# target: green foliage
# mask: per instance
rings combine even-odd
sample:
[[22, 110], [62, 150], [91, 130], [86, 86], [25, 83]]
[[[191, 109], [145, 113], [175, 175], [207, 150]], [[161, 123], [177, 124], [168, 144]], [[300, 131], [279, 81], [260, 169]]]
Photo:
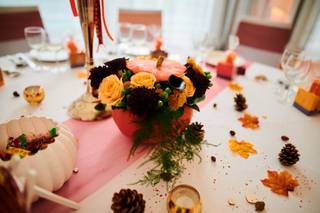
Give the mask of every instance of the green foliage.
[[149, 170], [142, 179], [137, 182], [144, 185], [150, 184], [154, 186], [162, 180], [170, 184], [175, 182], [183, 173], [185, 169], [184, 162], [193, 161], [196, 155], [201, 160], [199, 153], [201, 149], [202, 144], [204, 144], [203, 137], [196, 129], [191, 127], [196, 125], [200, 127], [199, 131], [203, 132], [202, 127], [199, 123], [194, 123], [187, 126], [181, 133], [177, 133], [181, 127], [185, 123], [180, 123], [174, 126], [168, 134], [163, 138], [161, 142], [156, 145], [155, 146], [148, 160], [141, 165], [142, 166], [146, 163], [150, 162], [154, 162], [154, 167]]
[[26, 148], [27, 144], [27, 139], [25, 134], [23, 134], [19, 136], [18, 139], [19, 139], [21, 148]]
[[129, 81], [131, 77], [133, 74], [133, 72], [127, 69], [122, 69], [122, 78], [123, 82], [128, 81]]
[[53, 129], [49, 130], [50, 136], [53, 137], [57, 136], [57, 128], [51, 128]]
[[106, 105], [107, 104], [99, 103], [95, 106], [95, 109], [98, 111], [105, 111]]

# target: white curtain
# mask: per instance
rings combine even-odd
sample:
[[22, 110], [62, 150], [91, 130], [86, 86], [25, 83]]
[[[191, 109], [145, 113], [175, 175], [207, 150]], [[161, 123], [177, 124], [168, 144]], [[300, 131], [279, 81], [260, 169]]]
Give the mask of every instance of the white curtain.
[[316, 20], [318, 13], [319, 15], [320, 9], [320, 1], [316, 0], [310, 0], [306, 1], [303, 1], [302, 7], [298, 14], [297, 21], [295, 25], [290, 39], [289, 46], [299, 48], [303, 48], [305, 45], [309, 37]]

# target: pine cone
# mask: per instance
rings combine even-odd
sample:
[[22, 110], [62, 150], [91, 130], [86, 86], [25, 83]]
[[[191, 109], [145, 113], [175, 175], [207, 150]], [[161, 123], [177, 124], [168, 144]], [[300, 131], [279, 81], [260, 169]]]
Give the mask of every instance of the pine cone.
[[203, 125], [201, 123], [195, 122], [191, 124], [190, 124], [187, 129], [185, 133], [186, 138], [190, 141], [202, 141], [204, 139], [204, 135], [205, 131], [204, 132]]
[[126, 189], [121, 189], [119, 193], [114, 193], [112, 200], [113, 203], [111, 207], [114, 213], [143, 213], [145, 208], [145, 200], [143, 200], [143, 195], [138, 193], [136, 190]]
[[299, 155], [298, 151], [295, 146], [289, 143], [288, 144], [284, 144], [286, 145], [282, 148], [280, 153], [279, 154], [279, 159], [282, 165], [286, 166], [290, 166], [294, 164], [299, 161], [299, 159], [300, 153]]
[[234, 106], [236, 111], [240, 111], [240, 112], [246, 109], [247, 108], [246, 99], [242, 94], [237, 94], [234, 98], [235, 105]]

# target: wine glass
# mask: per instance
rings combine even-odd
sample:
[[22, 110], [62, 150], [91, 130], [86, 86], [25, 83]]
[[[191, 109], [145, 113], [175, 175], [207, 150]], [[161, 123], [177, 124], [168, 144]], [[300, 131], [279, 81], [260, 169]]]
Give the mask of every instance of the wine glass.
[[32, 26], [30, 27], [26, 27], [24, 30], [25, 37], [28, 44], [31, 48], [32, 49], [37, 51], [41, 50], [41, 49], [44, 45], [46, 41], [46, 34], [43, 28], [41, 27], [36, 27]]
[[239, 45], [239, 37], [235, 35], [229, 35], [228, 42], [228, 50], [230, 51], [234, 51]]
[[145, 44], [147, 39], [147, 29], [145, 25], [141, 24], [136, 24], [132, 25], [132, 41], [134, 45], [141, 46]]
[[54, 61], [56, 66], [52, 69], [50, 70], [53, 72], [62, 72], [66, 70], [66, 68], [65, 66], [61, 66], [61, 64], [59, 64], [59, 61], [61, 61], [61, 53], [63, 54], [62, 50], [64, 49], [64, 43], [63, 45], [64, 40], [65, 40], [63, 36], [60, 36], [56, 35], [51, 37], [50, 36], [50, 41], [48, 42], [46, 46], [46, 50], [50, 51], [50, 52], [54, 53]]
[[281, 60], [281, 66], [283, 67], [285, 78], [287, 79], [288, 83], [286, 90], [288, 90], [284, 93], [283, 100], [289, 103], [291, 102], [295, 93], [296, 88], [305, 80], [310, 71], [311, 63], [311, 61], [307, 60], [306, 59], [302, 53], [298, 53], [294, 51], [290, 53], [289, 51], [285, 52], [285, 53]]
[[[44, 46], [46, 42], [46, 35], [45, 31], [42, 27], [30, 26], [31, 27], [26, 27], [24, 30], [25, 38], [28, 44], [32, 50], [31, 51], [34, 55], [38, 55]], [[35, 71], [39, 71], [44, 69], [44, 66], [39, 65], [30, 61], [30, 63], [29, 64], [33, 66], [31, 66]]]
[[126, 50], [128, 47], [128, 43], [130, 42], [132, 34], [132, 25], [129, 23], [121, 23], [119, 24], [118, 33], [118, 49], [120, 54], [123, 54]]

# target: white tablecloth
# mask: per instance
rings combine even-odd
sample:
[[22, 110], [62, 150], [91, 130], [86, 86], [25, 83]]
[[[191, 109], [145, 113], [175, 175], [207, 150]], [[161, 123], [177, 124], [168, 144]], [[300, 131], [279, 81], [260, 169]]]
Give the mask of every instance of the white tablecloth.
[[[233, 110], [233, 100], [234, 92], [227, 88], [203, 108], [200, 113], [195, 113], [192, 121], [198, 121], [204, 124], [206, 132], [206, 138], [209, 143], [216, 144], [222, 143], [219, 147], [204, 146], [201, 153], [202, 162], [195, 161], [186, 165], [187, 169], [184, 175], [178, 182], [194, 186], [200, 192], [204, 213], [223, 212], [254, 212], [254, 206], [246, 202], [245, 197], [246, 193], [254, 193], [259, 200], [263, 200], [266, 204], [266, 212], [320, 212], [320, 172], [319, 167], [320, 143], [320, 114], [312, 117], [306, 116], [290, 105], [278, 103], [276, 96], [273, 92], [275, 86], [274, 82], [283, 76], [278, 70], [258, 64], [254, 64], [248, 69], [246, 77], [239, 77], [235, 80], [244, 87], [243, 93], [247, 100], [249, 106], [247, 112], [258, 116], [260, 121], [260, 128], [256, 130], [244, 129], [237, 119], [241, 114]], [[77, 76], [77, 71], [53, 74], [29, 72], [26, 69], [21, 77], [14, 79], [6, 79], [6, 85], [0, 88], [0, 97], [1, 103], [0, 122], [22, 115], [33, 114], [51, 117], [59, 121], [63, 121], [67, 119], [66, 109], [73, 100], [82, 94], [85, 88], [82, 81]], [[136, 181], [143, 176], [148, 165], [138, 168], [139, 164], [146, 159], [140, 159], [109, 182], [81, 202], [81, 208], [78, 212], [111, 212], [111, 199], [114, 192], [118, 192], [122, 188], [134, 188], [144, 195], [146, 202], [146, 212], [167, 212], [165, 207], [167, 190], [165, 184], [161, 183], [155, 187], [135, 185], [127, 185]], [[269, 188], [266, 187], [259, 181], [267, 177], [267, 170], [274, 170], [279, 171], [284, 169], [290, 171], [298, 180], [300, 184], [294, 191], [289, 193], [289, 197], [280, 196], [271, 192]], [[14, 98], [11, 93], [16, 89], [22, 96], [23, 88], [31, 84], [39, 84], [45, 87], [46, 97], [43, 103], [38, 107], [29, 106], [22, 98]], [[294, 167], [282, 167], [277, 158], [280, 151], [284, 144], [281, 140], [281, 135], [286, 135], [297, 148], [301, 155], [300, 160]], [[253, 143], [258, 153], [246, 159], [234, 154], [228, 149], [229, 130], [235, 130], [237, 140], [245, 140]], [[261, 73], [265, 74], [269, 78], [268, 82], [259, 83], [254, 80], [254, 76]], [[231, 206], [227, 203], [230, 198], [235, 202], [235, 206]], [[217, 160], [214, 164], [210, 158], [213, 154]], [[217, 103], [217, 108], [213, 110], [212, 103]]]

